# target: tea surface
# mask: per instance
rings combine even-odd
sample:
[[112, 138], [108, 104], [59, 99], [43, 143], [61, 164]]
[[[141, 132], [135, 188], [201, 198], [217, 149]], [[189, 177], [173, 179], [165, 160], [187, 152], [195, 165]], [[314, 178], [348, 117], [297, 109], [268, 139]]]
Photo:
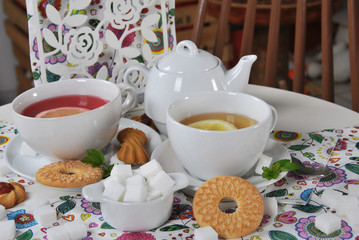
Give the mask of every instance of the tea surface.
[[81, 108], [85, 108], [91, 110], [102, 106], [109, 102], [109, 101], [96, 96], [86, 95], [64, 95], [66, 96], [61, 96], [45, 99], [27, 106], [22, 112], [21, 114], [30, 117], [34, 117], [40, 113], [46, 111], [53, 109], [66, 107]]
[[192, 116], [184, 119], [180, 122], [185, 125], [189, 125], [196, 122], [207, 120], [223, 120], [228, 122], [232, 124], [238, 129], [245, 128], [251, 126], [252, 126], [258, 123], [258, 121], [247, 116], [238, 114], [228, 113], [217, 112], [215, 113], [207, 113], [195, 115]]

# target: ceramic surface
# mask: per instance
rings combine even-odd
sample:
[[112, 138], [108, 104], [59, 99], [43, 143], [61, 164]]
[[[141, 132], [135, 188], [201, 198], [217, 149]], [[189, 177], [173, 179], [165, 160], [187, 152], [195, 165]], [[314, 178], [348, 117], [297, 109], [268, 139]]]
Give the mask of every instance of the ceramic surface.
[[[251, 67], [256, 58], [255, 54], [242, 57], [236, 66], [229, 70], [226, 69], [220, 59], [209, 53], [203, 50], [197, 49], [196, 45], [190, 41], [186, 40], [180, 42], [177, 46], [175, 52], [170, 53], [159, 60], [150, 70], [142, 65], [136, 65], [129, 67], [124, 76], [126, 80], [130, 73], [140, 71], [148, 78], [144, 96], [145, 112], [155, 123], [158, 128], [166, 130], [157, 124], [165, 124], [166, 114], [167, 108], [172, 102], [189, 94], [197, 92], [212, 91], [228, 91], [243, 92], [248, 83]], [[166, 134], [162, 130], [161, 133]]]
[[[23, 155], [20, 153], [21, 146], [24, 142], [21, 136], [17, 134], [16, 138], [15, 136], [8, 145], [5, 151], [5, 156], [4, 160], [7, 165], [9, 169], [18, 174], [31, 180], [35, 181], [35, 175], [37, 170], [42, 167], [53, 162], [52, 160], [43, 156], [39, 155], [35, 156], [35, 157]], [[118, 131], [124, 128], [130, 127], [139, 129], [145, 133], [148, 139], [148, 143], [146, 145], [146, 150], [149, 156], [154, 150], [162, 141], [158, 133], [148, 126], [133, 120], [122, 118], [119, 126]], [[111, 142], [115, 144], [117, 140], [115, 136]], [[78, 191], [80, 188], [73, 188], [72, 191]], [[66, 190], [71, 190], [67, 188]]]
[[[12, 116], [15, 124], [23, 140], [37, 152], [49, 158], [58, 159], [76, 159], [85, 155], [87, 149], [101, 149], [109, 143], [117, 131], [119, 121], [122, 115], [132, 107], [135, 102], [136, 94], [132, 86], [125, 84], [117, 85], [108, 81], [91, 79], [71, 79], [43, 85], [30, 89], [16, 97], [12, 103]], [[54, 118], [37, 118], [27, 117], [21, 114], [24, 108], [35, 102], [49, 98], [64, 95], [93, 95], [108, 100], [108, 103], [100, 107], [84, 113], [64, 117]], [[122, 103], [122, 94], [127, 93], [125, 98]]]
[[[188, 195], [193, 196], [197, 190], [204, 182], [204, 181], [197, 178], [188, 173], [188, 172], [177, 158], [172, 148], [170, 141], [166, 140], [159, 145], [154, 151], [151, 156], [151, 160], [156, 159], [161, 165], [166, 172], [179, 172], [183, 173], [187, 175], [189, 179], [189, 186], [182, 190]], [[287, 150], [277, 142], [271, 139], [269, 139], [263, 153], [273, 158], [273, 162], [283, 159], [290, 159], [290, 156]], [[285, 176], [287, 172], [281, 172], [277, 179], [268, 180], [254, 174], [255, 166], [242, 178], [244, 178], [253, 184], [259, 189], [261, 189], [279, 180]]]
[[[171, 104], [168, 110], [166, 120], [167, 133], [176, 156], [191, 174], [205, 180], [221, 175], [233, 175], [242, 176], [246, 173], [254, 166], [261, 155], [265, 147], [271, 131], [276, 123], [276, 115], [275, 110], [262, 100], [256, 97], [243, 93], [239, 93], [220, 91], [215, 92], [198, 93], [178, 100]], [[184, 119], [191, 116], [203, 113], [212, 113], [218, 112], [233, 113], [246, 116], [255, 119], [258, 123], [249, 127], [228, 131], [210, 131], [193, 128], [180, 123]]]
[[91, 185], [85, 186], [82, 191], [83, 196], [88, 200], [94, 202], [99, 202], [101, 205], [101, 212], [106, 222], [116, 229], [124, 231], [137, 232], [149, 230], [158, 227], [167, 221], [171, 215], [173, 203], [173, 196], [174, 192], [187, 186], [189, 181], [187, 176], [182, 173], [169, 173], [170, 177], [175, 181], [175, 184], [169, 192], [161, 197], [150, 201], [138, 203], [129, 203], [119, 202], [105, 198], [102, 195], [104, 188], [102, 181]]

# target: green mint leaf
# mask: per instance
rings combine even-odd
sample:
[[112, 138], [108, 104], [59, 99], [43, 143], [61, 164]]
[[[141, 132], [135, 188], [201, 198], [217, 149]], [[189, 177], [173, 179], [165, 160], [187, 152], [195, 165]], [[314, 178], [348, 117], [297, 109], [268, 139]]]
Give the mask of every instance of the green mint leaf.
[[114, 166], [113, 164], [105, 168], [104, 167], [102, 168], [103, 172], [103, 179], [104, 179], [110, 176], [112, 170]]
[[286, 171], [291, 171], [301, 168], [301, 166], [295, 163], [288, 163], [287, 165], [286, 163], [285, 169], [286, 167]]
[[287, 165], [285, 164], [291, 163], [291, 160], [287, 159], [283, 159], [278, 161], [274, 164], [279, 164], [281, 167]]
[[277, 178], [281, 172], [291, 171], [301, 168], [299, 167], [302, 167], [297, 164], [290, 162], [292, 161], [288, 159], [284, 159], [276, 162], [269, 168], [267, 167], [262, 167], [263, 173], [262, 172], [262, 177], [269, 180]]
[[85, 163], [88, 163], [92, 165], [92, 167], [100, 167], [101, 165], [105, 165], [105, 161], [104, 154], [100, 151], [94, 149], [91, 149], [87, 150], [87, 156], [84, 157], [81, 161]]

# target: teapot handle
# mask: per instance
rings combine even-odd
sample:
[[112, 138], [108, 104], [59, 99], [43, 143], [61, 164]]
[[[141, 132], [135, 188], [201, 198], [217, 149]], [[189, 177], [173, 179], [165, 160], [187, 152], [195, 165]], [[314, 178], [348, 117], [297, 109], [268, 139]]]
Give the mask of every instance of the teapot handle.
[[197, 47], [195, 43], [189, 40], [184, 40], [179, 43], [178, 44], [176, 48], [176, 52], [179, 53], [184, 54], [188, 54], [192, 56], [194, 55], [198, 55], [199, 52]]
[[[124, 82], [133, 86], [134, 86], [134, 83], [132, 82], [136, 82], [136, 85], [140, 85], [137, 87], [135, 87], [137, 94], [141, 94], [144, 93], [144, 86], [148, 77], [149, 73], [149, 72], [148, 68], [143, 65], [137, 64], [138, 65], [133, 65], [128, 67], [125, 72], [124, 75]], [[130, 74], [134, 71], [139, 71], [140, 73], [136, 80], [134, 81], [132, 81], [130, 80], [132, 76]], [[144, 77], [140, 75], [143, 74], [144, 76]]]

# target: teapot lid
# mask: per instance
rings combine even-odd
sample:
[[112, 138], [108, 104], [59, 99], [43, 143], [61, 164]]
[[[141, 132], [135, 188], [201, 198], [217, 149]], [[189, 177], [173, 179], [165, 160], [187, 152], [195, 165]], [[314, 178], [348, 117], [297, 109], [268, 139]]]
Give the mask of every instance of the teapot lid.
[[207, 71], [212, 69], [218, 66], [219, 60], [213, 55], [206, 51], [198, 49], [196, 45], [191, 41], [185, 40], [180, 42], [177, 46], [175, 51], [165, 56], [157, 62], [157, 66], [160, 71], [170, 73], [198, 73]]

